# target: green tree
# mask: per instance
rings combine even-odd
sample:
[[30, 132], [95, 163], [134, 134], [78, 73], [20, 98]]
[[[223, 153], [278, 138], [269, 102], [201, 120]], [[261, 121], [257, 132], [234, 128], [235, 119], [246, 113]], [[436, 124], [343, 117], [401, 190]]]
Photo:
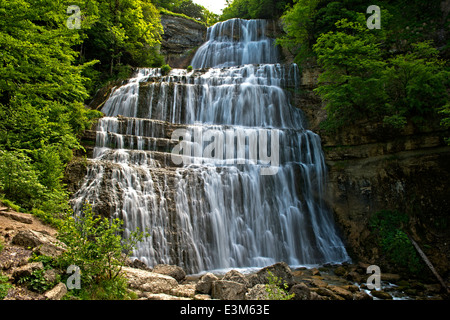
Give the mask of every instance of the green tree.
[[318, 63], [323, 67], [324, 71], [319, 78], [319, 86], [315, 91], [326, 101], [327, 119], [324, 125], [327, 129], [335, 129], [349, 122], [369, 116], [370, 117], [382, 113], [385, 104], [386, 96], [381, 79], [386, 66], [377, 36], [360, 21], [365, 19], [361, 16], [359, 22], [351, 22], [346, 19], [341, 20], [336, 23], [338, 32], [329, 32], [320, 36], [313, 48], [317, 56]]
[[[12, 185], [4, 174], [1, 178], [2, 193], [27, 209], [35, 205], [49, 205], [54, 200], [54, 204], [61, 203], [63, 187], [59, 181], [65, 164], [72, 157], [72, 150], [80, 147], [77, 137], [99, 113], [85, 109], [83, 102], [89, 97], [85, 86], [89, 80], [81, 74], [96, 62], [77, 64], [78, 53], [72, 49], [81, 43], [82, 38], [79, 30], [66, 28], [67, 8], [62, 1], [14, 0], [0, 0], [0, 148], [4, 150], [3, 157], [21, 172], [13, 172], [17, 186]], [[21, 192], [13, 192], [13, 188], [18, 188]]]
[[386, 114], [384, 118], [384, 122], [400, 128], [406, 124], [408, 119], [410, 119], [417, 124], [423, 124], [425, 120], [436, 114], [436, 112], [444, 107], [448, 101], [449, 96], [446, 89], [450, 86], [450, 74], [445, 66], [445, 61], [439, 59], [439, 53], [437, 49], [433, 48], [429, 42], [422, 42], [411, 45], [411, 49], [408, 53], [397, 55], [388, 60], [388, 66], [384, 72], [384, 77], [385, 89], [388, 97]]

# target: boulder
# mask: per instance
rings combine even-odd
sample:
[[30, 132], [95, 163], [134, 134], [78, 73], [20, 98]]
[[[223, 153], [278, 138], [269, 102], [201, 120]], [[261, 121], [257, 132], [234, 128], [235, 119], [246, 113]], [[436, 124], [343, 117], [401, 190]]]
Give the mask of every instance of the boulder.
[[179, 297], [194, 298], [196, 292], [195, 290], [195, 286], [197, 286], [193, 283], [190, 284], [180, 285], [179, 285], [175, 288], [171, 290], [171, 295]]
[[332, 300], [345, 300], [344, 298], [336, 294], [331, 290], [327, 288], [321, 287], [316, 290], [316, 293], [322, 296], [327, 297]]
[[345, 267], [344, 266], [341, 266], [337, 267], [334, 271], [334, 273], [338, 276], [345, 276], [347, 273], [347, 271]]
[[44, 296], [49, 300], [61, 300], [61, 299], [67, 292], [67, 288], [65, 284], [60, 282], [52, 289], [44, 293]]
[[154, 271], [149, 267], [142, 261], [138, 259], [134, 259], [133, 261], [128, 261], [127, 265], [132, 268], [140, 269], [148, 271]]
[[269, 300], [269, 296], [267, 291], [266, 290], [266, 285], [262, 284], [258, 284], [256, 285], [248, 290], [248, 291], [245, 295], [245, 299], [248, 300]]
[[245, 294], [247, 290], [246, 286], [240, 283], [224, 280], [218, 280], [213, 282], [212, 287], [211, 297], [214, 299], [225, 300], [245, 300]]
[[355, 293], [354, 294], [354, 300], [373, 300], [372, 296], [371, 296], [364, 291], [360, 291]]
[[302, 283], [298, 283], [300, 284], [296, 284], [290, 289], [289, 294], [295, 293], [294, 294], [293, 300], [311, 300], [311, 291], [309, 287], [306, 284]]
[[280, 262], [273, 265], [265, 267], [261, 269], [255, 274], [251, 275], [249, 278], [251, 288], [257, 284], [269, 284], [269, 272], [275, 277], [282, 280], [281, 281], [287, 284], [289, 288], [293, 286], [295, 282], [292, 272], [289, 266], [284, 262]]
[[244, 285], [248, 288], [250, 287], [250, 283], [249, 282], [243, 274], [236, 270], [231, 270], [227, 272], [222, 279], [223, 280], [233, 281], [236, 282], [240, 283]]
[[14, 269], [12, 276], [15, 282], [16, 282], [21, 278], [30, 276], [34, 271], [38, 270], [42, 270], [44, 267], [42, 262], [34, 262], [25, 265], [18, 268]]
[[210, 294], [212, 289], [212, 283], [218, 279], [214, 274], [210, 273], [207, 273], [203, 275], [197, 283], [196, 288], [196, 292], [206, 294]]
[[27, 248], [32, 248], [36, 253], [53, 257], [59, 256], [64, 250], [65, 245], [58, 240], [52, 236], [36, 231], [27, 229], [19, 231], [13, 238], [11, 242], [12, 244], [21, 246]]
[[178, 287], [178, 282], [172, 277], [166, 275], [128, 267], [123, 267], [122, 270], [125, 276], [128, 280], [129, 287], [136, 292], [136, 291], [152, 293], [162, 293], [171, 294], [172, 290]]
[[156, 273], [170, 276], [179, 282], [183, 281], [185, 279], [186, 275], [185, 271], [180, 267], [175, 265], [162, 264], [158, 264], [153, 268], [153, 272]]
[[353, 300], [353, 293], [348, 290], [345, 289], [341, 287], [335, 286], [329, 286], [328, 288], [336, 294], [345, 299], [346, 300]]
[[385, 300], [389, 300], [393, 299], [391, 295], [388, 293], [384, 291], [380, 290], [381, 291], [376, 290], [372, 290], [374, 291], [371, 291], [371, 295], [374, 297]]

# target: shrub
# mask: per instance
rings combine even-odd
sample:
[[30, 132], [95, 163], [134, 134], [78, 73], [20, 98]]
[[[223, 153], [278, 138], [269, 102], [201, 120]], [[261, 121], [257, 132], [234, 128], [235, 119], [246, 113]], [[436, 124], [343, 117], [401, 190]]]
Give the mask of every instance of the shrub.
[[293, 298], [295, 294], [294, 293], [290, 294], [287, 293], [288, 286], [286, 282], [285, 282], [280, 278], [276, 276], [270, 271], [268, 271], [268, 283], [265, 288], [267, 293], [268, 293], [268, 298], [271, 300], [289, 300]]
[[193, 69], [192, 65], [190, 65], [186, 68], [188, 72], [191, 72]]
[[167, 64], [166, 64], [161, 67], [161, 71], [162, 75], [166, 75], [170, 72], [172, 68]]
[[3, 276], [0, 272], [0, 300], [3, 300], [6, 296], [8, 292], [9, 289], [13, 287], [12, 286], [8, 281], [8, 277], [7, 276]]
[[138, 231], [132, 233], [128, 239], [122, 239], [121, 234], [124, 231], [121, 229], [123, 222], [118, 219], [108, 219], [103, 217], [95, 216], [90, 205], [86, 204], [81, 212], [75, 216], [67, 216], [62, 220], [59, 233], [59, 239], [67, 245], [68, 249], [58, 260], [64, 270], [70, 265], [75, 265], [79, 267], [82, 275], [81, 282], [81, 291], [77, 293], [79, 297], [86, 298], [100, 295], [102, 298], [115, 299], [123, 299], [126, 295], [126, 284], [121, 275], [121, 268], [125, 263], [126, 259], [138, 241], [141, 241], [146, 234]]
[[395, 211], [382, 210], [378, 212], [370, 219], [369, 226], [378, 238], [378, 242], [383, 252], [385, 253], [388, 260], [397, 266], [405, 268], [410, 272], [416, 274], [422, 271], [423, 265], [414, 247], [410, 241], [407, 235], [403, 230], [403, 225], [408, 222], [408, 218], [406, 214]]

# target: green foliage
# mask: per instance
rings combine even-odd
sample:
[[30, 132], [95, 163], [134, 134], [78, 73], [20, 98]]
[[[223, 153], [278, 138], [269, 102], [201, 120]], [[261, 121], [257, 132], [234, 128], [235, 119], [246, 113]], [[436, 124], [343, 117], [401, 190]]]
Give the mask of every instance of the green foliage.
[[111, 221], [106, 218], [95, 216], [91, 208], [87, 203], [82, 211], [76, 216], [68, 216], [62, 221], [58, 237], [68, 248], [58, 260], [64, 270], [70, 265], [75, 265], [79, 267], [81, 271], [81, 291], [75, 294], [81, 297], [99, 295], [103, 297], [107, 296], [111, 299], [118, 298], [122, 298], [123, 293], [126, 292], [126, 282], [122, 281], [121, 268], [125, 262], [126, 257], [130, 254], [135, 245], [148, 235], [138, 231], [132, 233], [128, 239], [122, 239], [121, 235], [123, 231], [121, 227], [123, 223], [120, 219], [112, 219]]
[[288, 284], [282, 280], [283, 279], [276, 276], [270, 271], [268, 271], [268, 284], [265, 285], [265, 289], [268, 294], [269, 301], [270, 300], [291, 300], [295, 295], [295, 293], [289, 294], [288, 293]]
[[335, 129], [365, 116], [373, 116], [381, 112], [385, 98], [382, 77], [386, 64], [383, 58], [376, 35], [363, 24], [364, 17], [360, 15], [359, 22], [352, 22], [345, 19], [341, 20], [336, 23], [338, 31], [334, 32], [329, 32], [320, 36], [313, 48], [317, 56], [318, 63], [325, 69], [319, 78], [319, 87], [315, 90], [327, 103], [326, 108], [328, 117], [326, 124], [326, 129]]
[[0, 300], [3, 300], [6, 296], [8, 292], [9, 289], [13, 287], [8, 281], [8, 277], [7, 276], [3, 276], [0, 271]]
[[446, 87], [450, 84], [449, 79], [450, 74], [445, 68], [445, 63], [438, 58], [438, 52], [427, 42], [412, 44], [409, 52], [388, 57], [382, 48], [383, 43], [386, 39], [386, 35], [383, 31], [375, 32], [365, 27], [364, 15], [359, 15], [357, 23], [344, 19], [336, 23], [337, 31], [331, 31], [320, 36], [313, 48], [317, 56], [318, 63], [325, 69], [319, 78], [319, 87], [315, 90], [327, 103], [326, 108], [328, 117], [323, 127], [329, 130], [335, 130], [356, 120], [367, 119], [382, 121], [387, 125], [400, 129], [410, 120], [417, 124], [421, 124], [428, 118], [436, 114], [439, 109], [448, 101], [448, 95]]
[[170, 72], [172, 68], [167, 64], [166, 64], [161, 67], [161, 71], [162, 75], [166, 75]]
[[272, 0], [233, 0], [232, 2], [228, 2], [228, 6], [224, 9], [220, 20], [225, 20], [234, 18], [251, 19], [276, 19], [280, 17], [283, 13], [287, 6], [292, 5], [293, 1], [291, 0], [284, 0], [280, 1]]
[[189, 72], [191, 72], [193, 69], [192, 65], [190, 65], [185, 69]]
[[389, 260], [397, 266], [404, 268], [410, 272], [416, 274], [420, 273], [423, 269], [423, 265], [414, 247], [410, 241], [406, 233], [402, 230], [408, 221], [408, 215], [394, 211], [383, 210], [376, 213], [371, 219], [369, 223], [369, 226], [378, 238], [379, 244]]

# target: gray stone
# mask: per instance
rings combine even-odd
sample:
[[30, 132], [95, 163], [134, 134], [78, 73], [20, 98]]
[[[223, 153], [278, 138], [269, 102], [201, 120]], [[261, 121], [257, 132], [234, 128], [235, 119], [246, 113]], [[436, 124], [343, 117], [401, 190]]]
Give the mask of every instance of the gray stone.
[[42, 270], [44, 267], [42, 262], [33, 262], [20, 267], [14, 270], [12, 276], [15, 282], [16, 282], [21, 278], [25, 277], [29, 277], [34, 271], [38, 270]]
[[223, 280], [233, 281], [236, 282], [240, 283], [244, 285], [248, 288], [251, 287], [249, 282], [243, 274], [236, 270], [231, 270], [227, 272], [222, 279]]
[[126, 267], [121, 268], [125, 277], [128, 279], [129, 287], [136, 292], [136, 291], [154, 293], [165, 293], [170, 295], [174, 288], [178, 287], [178, 282], [172, 277], [165, 275], [148, 271]]
[[44, 293], [44, 296], [49, 300], [61, 300], [61, 299], [67, 292], [67, 288], [65, 284], [60, 282], [52, 289]]
[[253, 287], [249, 289], [245, 296], [246, 300], [269, 300], [269, 296], [267, 291], [266, 290], [266, 285], [262, 284], [258, 284]]
[[287, 284], [289, 288], [293, 286], [295, 282], [292, 272], [289, 266], [284, 262], [280, 262], [273, 265], [265, 267], [261, 269], [255, 274], [251, 275], [249, 278], [250, 286], [254, 286], [257, 284], [269, 284], [270, 273], [275, 277], [281, 280], [282, 282]]
[[213, 282], [212, 287], [211, 297], [214, 299], [225, 300], [245, 300], [245, 294], [247, 290], [246, 286], [240, 283], [224, 280], [218, 280]]
[[153, 272], [156, 273], [167, 275], [175, 279], [179, 282], [183, 281], [185, 279], [186, 275], [185, 271], [180, 267], [179, 266], [164, 264], [158, 264], [153, 268]]
[[289, 294], [295, 293], [294, 294], [293, 300], [311, 300], [311, 291], [309, 287], [306, 284], [302, 283], [298, 283], [300, 284], [296, 284], [290, 289]]
[[214, 274], [210, 273], [207, 273], [203, 275], [197, 283], [196, 288], [196, 292], [206, 294], [210, 294], [212, 289], [212, 283], [218, 279]]

